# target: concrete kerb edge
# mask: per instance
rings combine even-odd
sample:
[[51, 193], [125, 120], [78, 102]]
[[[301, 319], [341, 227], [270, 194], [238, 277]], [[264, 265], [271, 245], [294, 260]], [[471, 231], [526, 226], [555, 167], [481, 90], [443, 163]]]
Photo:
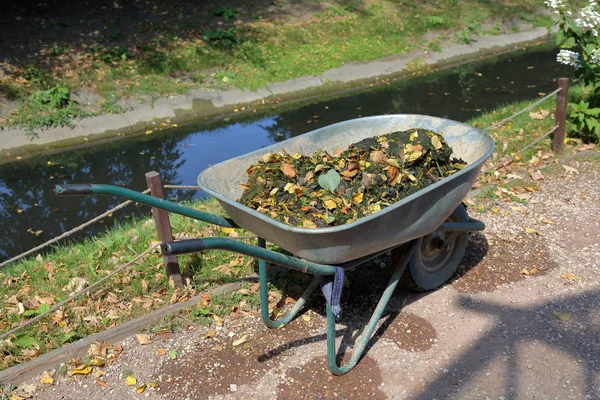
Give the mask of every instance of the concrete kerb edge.
[[[45, 130], [38, 139], [30, 140], [23, 129], [0, 130], [0, 164], [14, 161], [17, 156], [24, 157], [43, 152], [54, 152], [74, 148], [100, 144], [130, 136], [143, 134], [150, 128], [167, 120], [180, 126], [191, 124], [203, 120], [219, 120], [234, 113], [241, 116], [265, 106], [278, 107], [327, 95], [341, 95], [381, 84], [383, 80], [400, 79], [457, 66], [477, 58], [482, 59], [511, 51], [542, 42], [550, 37], [546, 28], [538, 28], [528, 31], [481, 38], [471, 46], [456, 44], [446, 46], [441, 53], [424, 53], [420, 51], [370, 62], [348, 64], [315, 76], [306, 76], [289, 81], [272, 84], [256, 91], [235, 89], [222, 92], [211, 92], [194, 90], [187, 95], [158, 99], [154, 106], [144, 105], [122, 114], [102, 115], [78, 121], [73, 128], [64, 127]], [[416, 71], [410, 68], [410, 62], [418, 58], [422, 59], [427, 67]]]

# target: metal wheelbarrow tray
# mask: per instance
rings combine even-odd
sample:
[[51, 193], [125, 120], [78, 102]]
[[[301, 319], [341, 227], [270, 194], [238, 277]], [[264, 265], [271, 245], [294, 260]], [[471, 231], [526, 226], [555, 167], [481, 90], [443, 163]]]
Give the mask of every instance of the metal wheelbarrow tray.
[[[198, 177], [198, 185], [206, 192], [215, 197], [237, 225], [262, 237], [301, 258], [318, 263], [337, 264], [352, 260], [390, 248], [428, 234], [437, 229], [464, 199], [476, 179], [483, 162], [492, 154], [494, 146], [491, 137], [469, 126], [445, 119], [418, 115], [389, 115], [363, 118], [337, 123], [271, 146], [219, 163], [204, 170]], [[366, 138], [413, 128], [420, 128], [440, 132], [457, 157], [468, 163], [466, 168], [413, 194], [378, 212], [345, 225], [315, 229], [289, 226], [237, 202], [243, 191], [241, 184], [246, 183], [248, 178], [246, 171], [250, 165], [258, 162], [264, 154], [282, 151], [292, 154], [310, 155], [319, 149], [332, 153], [336, 148], [345, 149], [351, 144]]]
[[[223, 162], [208, 168], [199, 175], [198, 182], [202, 189], [216, 198], [231, 218], [225, 218], [116, 186], [95, 184], [56, 185], [56, 195], [80, 195], [101, 194], [117, 196], [225, 227], [241, 227], [258, 235], [258, 246], [227, 238], [208, 238], [190, 239], [161, 244], [163, 254], [172, 255], [216, 249], [221, 249], [248, 255], [258, 260], [262, 319], [269, 327], [276, 328], [288, 323], [297, 315], [316, 288], [321, 286], [326, 299], [327, 329], [327, 356], [330, 370], [337, 375], [350, 371], [360, 360], [394, 290], [401, 280], [406, 287], [423, 291], [433, 289], [444, 283], [457, 269], [467, 246], [469, 232], [485, 229], [482, 223], [468, 217], [465, 207], [461, 204], [474, 182], [484, 162], [493, 153], [494, 143], [490, 136], [468, 125], [445, 119], [419, 115], [389, 115], [355, 119], [328, 126], [303, 135]], [[286, 225], [237, 202], [243, 191], [241, 184], [247, 181], [246, 168], [259, 161], [264, 154], [282, 151], [310, 155], [319, 149], [332, 153], [337, 148], [343, 149], [363, 139], [412, 128], [424, 128], [441, 134], [457, 156], [467, 162], [467, 167], [425, 188], [378, 212], [341, 226], [312, 229]], [[336, 360], [335, 325], [343, 283], [343, 273], [389, 250], [391, 254], [393, 273], [360, 339], [356, 342], [352, 356], [344, 366], [339, 366]], [[268, 308], [267, 273], [267, 262], [314, 275], [314, 279], [287, 315], [277, 321], [271, 320]], [[294, 255], [287, 255], [266, 249], [266, 239]]]

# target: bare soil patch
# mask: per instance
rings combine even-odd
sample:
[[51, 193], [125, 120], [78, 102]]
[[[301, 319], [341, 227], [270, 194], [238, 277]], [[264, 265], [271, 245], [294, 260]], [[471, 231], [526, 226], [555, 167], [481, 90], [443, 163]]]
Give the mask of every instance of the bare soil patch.
[[285, 381], [278, 386], [278, 400], [285, 400], [320, 399], [324, 400], [333, 399], [371, 399], [375, 400], [386, 399], [385, 393], [380, 390], [382, 380], [380, 368], [374, 360], [367, 355], [360, 362], [354, 370], [340, 377], [332, 375], [328, 370], [326, 357], [316, 357], [304, 365], [290, 368], [287, 373]]

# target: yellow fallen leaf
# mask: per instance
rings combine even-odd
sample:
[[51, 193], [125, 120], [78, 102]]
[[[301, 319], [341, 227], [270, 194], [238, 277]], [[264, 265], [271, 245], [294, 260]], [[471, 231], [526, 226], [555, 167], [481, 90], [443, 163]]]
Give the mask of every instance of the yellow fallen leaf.
[[561, 273], [561, 278], [572, 281], [575, 281], [581, 279], [577, 276], [573, 275], [569, 273], [563, 273], [562, 275]]
[[400, 168], [400, 166], [396, 159], [391, 158], [386, 161], [386, 163], [389, 165], [398, 168]]
[[244, 343], [248, 340], [248, 335], [243, 335], [242, 337], [234, 341], [232, 345], [235, 347], [236, 347]]
[[234, 228], [225, 227], [221, 227], [221, 231], [225, 233], [226, 234], [228, 234], [234, 231]]
[[529, 271], [527, 269], [523, 269], [519, 272], [523, 275], [529, 275]]
[[306, 315], [302, 315], [302, 319], [306, 322], [309, 322], [311, 318], [310, 316]]
[[525, 228], [525, 232], [529, 234], [536, 234], [538, 233], [535, 229], [531, 228]]
[[205, 335], [204, 337], [207, 338], [212, 338], [216, 335], [216, 331], [214, 329], [210, 329]]
[[439, 136], [433, 135], [431, 139], [431, 142], [435, 149], [438, 150], [441, 148], [442, 148], [442, 144], [438, 137]]
[[143, 393], [145, 390], [147, 386], [146, 384], [143, 384], [141, 385], [136, 388], [136, 392], [139, 394]]
[[222, 327], [224, 322], [222, 318], [217, 315], [213, 314], [213, 318], [217, 326]]
[[152, 342], [150, 336], [146, 334], [136, 334], [136, 338], [139, 344], [142, 345], [150, 344]]
[[21, 209], [17, 209], [17, 213], [21, 213], [24, 211]]
[[411, 142], [415, 140], [419, 135], [418, 136], [418, 131], [415, 130], [414, 132], [410, 134], [409, 139]]
[[409, 173], [407, 173], [407, 176], [411, 181], [416, 182], [417, 180], [417, 179], [413, 174]]
[[93, 367], [89, 366], [81, 366], [72, 370], [71, 373], [73, 375], [87, 375], [92, 371]]
[[302, 227], [307, 228], [317, 228], [317, 226], [315, 223], [308, 219], [303, 219], [302, 222]]
[[46, 371], [46, 373], [45, 371], [40, 379], [40, 383], [45, 384], [52, 385], [54, 381], [53, 378], [53, 377], [50, 373]]
[[154, 133], [152, 132], [154, 131], [149, 129], [145, 131], [145, 134], [148, 135], [152, 133]]
[[154, 381], [152, 382], [150, 382], [149, 386], [153, 388], [155, 388], [159, 387], [159, 386], [158, 382]]
[[137, 382], [136, 378], [130, 375], [126, 379], [126, 384], [129, 386], [133, 386], [137, 384]]
[[323, 206], [327, 209], [329, 210], [334, 209], [338, 206], [337, 205], [332, 199], [328, 199], [323, 201]]
[[353, 196], [353, 202], [354, 204], [358, 204], [362, 203], [364, 195], [364, 194], [365, 193], [361, 192], [356, 194]]

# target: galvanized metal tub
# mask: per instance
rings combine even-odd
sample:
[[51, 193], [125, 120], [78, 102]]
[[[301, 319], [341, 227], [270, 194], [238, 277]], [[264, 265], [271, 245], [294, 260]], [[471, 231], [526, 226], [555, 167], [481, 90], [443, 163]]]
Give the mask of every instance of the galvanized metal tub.
[[[301, 258], [318, 263], [335, 265], [394, 247], [430, 233], [437, 229], [463, 200], [476, 179], [483, 163], [490, 157], [494, 149], [494, 141], [489, 135], [468, 125], [446, 119], [420, 115], [385, 115], [350, 120], [331, 125], [217, 164], [206, 169], [198, 177], [198, 184], [206, 192], [215, 197], [237, 225], [262, 237]], [[366, 138], [412, 128], [424, 128], [440, 133], [452, 148], [455, 155], [468, 163], [466, 168], [376, 213], [341, 226], [314, 229], [289, 226], [237, 202], [243, 191], [242, 184], [247, 182], [246, 168], [260, 160], [264, 154], [281, 151], [310, 155], [319, 149], [332, 153], [337, 148], [345, 149], [351, 144]]]

